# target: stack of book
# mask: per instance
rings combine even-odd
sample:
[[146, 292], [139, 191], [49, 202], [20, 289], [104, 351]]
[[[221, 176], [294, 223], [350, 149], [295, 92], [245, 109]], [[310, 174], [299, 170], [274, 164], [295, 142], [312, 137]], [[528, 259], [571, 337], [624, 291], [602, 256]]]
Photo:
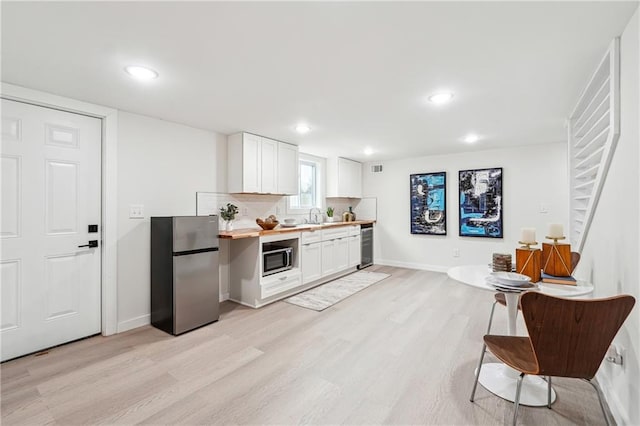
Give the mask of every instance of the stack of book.
[[493, 253], [493, 259], [492, 268], [494, 272], [504, 271], [505, 272], [512, 272], [512, 258], [511, 254], [507, 254]]
[[576, 279], [571, 276], [558, 276], [547, 274], [542, 272], [541, 277], [543, 283], [562, 284], [567, 285], [577, 285]]

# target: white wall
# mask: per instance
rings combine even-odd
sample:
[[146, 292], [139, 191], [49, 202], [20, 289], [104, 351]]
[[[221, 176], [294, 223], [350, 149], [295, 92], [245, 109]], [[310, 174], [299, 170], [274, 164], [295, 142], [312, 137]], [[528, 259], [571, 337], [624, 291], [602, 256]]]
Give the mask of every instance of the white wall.
[[640, 425], [640, 252], [639, 248], [640, 230], [640, 149], [639, 108], [640, 88], [639, 55], [640, 45], [639, 12], [637, 11], [621, 37], [621, 128], [620, 137], [586, 241], [577, 273], [590, 277], [595, 286], [595, 295], [599, 297], [627, 293], [636, 297], [637, 303], [629, 318], [613, 343], [626, 349], [625, 366], [621, 367], [607, 362], [602, 363], [598, 376], [618, 424]]
[[[538, 241], [542, 242], [549, 223], [563, 223], [566, 229], [568, 222], [568, 203], [566, 150], [564, 142], [535, 146], [457, 154], [422, 157], [383, 162], [383, 173], [370, 173], [370, 164], [365, 165], [363, 179], [364, 195], [377, 197], [378, 221], [375, 232], [375, 261], [382, 264], [445, 271], [452, 266], [464, 264], [490, 264], [492, 252], [512, 253], [515, 262], [515, 249], [522, 227], [536, 227]], [[503, 167], [503, 213], [504, 239], [458, 237], [458, 170]], [[410, 228], [409, 175], [415, 173], [434, 172], [447, 171], [447, 236], [411, 235]], [[540, 214], [540, 207], [544, 204], [549, 212]], [[460, 257], [453, 257], [453, 249], [459, 249]]]
[[[196, 191], [226, 192], [226, 136], [144, 116], [123, 112], [119, 113], [118, 144], [118, 332], [149, 323], [150, 303], [150, 216], [196, 215]], [[130, 204], [144, 204], [145, 219], [129, 219], [129, 208]]]

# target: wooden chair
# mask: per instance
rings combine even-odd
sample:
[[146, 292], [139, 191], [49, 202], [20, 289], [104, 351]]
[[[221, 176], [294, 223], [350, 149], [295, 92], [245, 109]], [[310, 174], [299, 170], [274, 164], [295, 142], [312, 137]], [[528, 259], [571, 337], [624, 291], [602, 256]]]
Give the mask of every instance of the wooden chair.
[[[492, 321], [495, 309], [496, 303], [506, 307], [506, 299], [504, 293], [498, 292], [494, 294], [494, 301], [491, 309], [490, 316], [488, 324], [487, 332], [485, 333], [489, 334], [491, 329]], [[580, 253], [576, 252], [571, 252], [571, 272], [573, 273], [579, 262], [581, 257]]]
[[519, 299], [529, 337], [488, 335], [484, 335], [484, 344], [470, 400], [473, 402], [484, 355], [487, 348], [500, 360], [510, 367], [520, 372], [517, 384], [514, 406], [513, 424], [516, 424], [522, 382], [525, 375], [547, 376], [548, 388], [548, 407], [551, 408], [551, 376], [583, 379], [592, 385], [596, 391], [607, 426], [609, 421], [602, 399], [601, 391], [597, 384], [591, 381], [595, 375], [611, 343], [635, 304], [635, 300], [630, 294], [601, 299], [572, 299], [555, 297], [532, 291], [523, 294]]

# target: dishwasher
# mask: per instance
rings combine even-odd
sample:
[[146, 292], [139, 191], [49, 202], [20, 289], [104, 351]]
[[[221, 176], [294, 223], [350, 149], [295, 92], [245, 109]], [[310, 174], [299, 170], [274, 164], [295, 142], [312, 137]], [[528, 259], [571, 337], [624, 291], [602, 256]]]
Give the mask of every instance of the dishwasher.
[[373, 265], [373, 224], [362, 224], [361, 227], [361, 262], [357, 269], [362, 269], [369, 266]]

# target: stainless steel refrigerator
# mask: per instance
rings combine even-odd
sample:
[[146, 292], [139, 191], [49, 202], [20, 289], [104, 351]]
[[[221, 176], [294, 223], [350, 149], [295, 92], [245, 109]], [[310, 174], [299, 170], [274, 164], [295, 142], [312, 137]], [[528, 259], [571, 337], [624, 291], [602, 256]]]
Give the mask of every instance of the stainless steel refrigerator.
[[172, 334], [177, 335], [218, 320], [219, 316], [219, 265], [218, 216], [151, 217], [151, 322], [153, 326]]

